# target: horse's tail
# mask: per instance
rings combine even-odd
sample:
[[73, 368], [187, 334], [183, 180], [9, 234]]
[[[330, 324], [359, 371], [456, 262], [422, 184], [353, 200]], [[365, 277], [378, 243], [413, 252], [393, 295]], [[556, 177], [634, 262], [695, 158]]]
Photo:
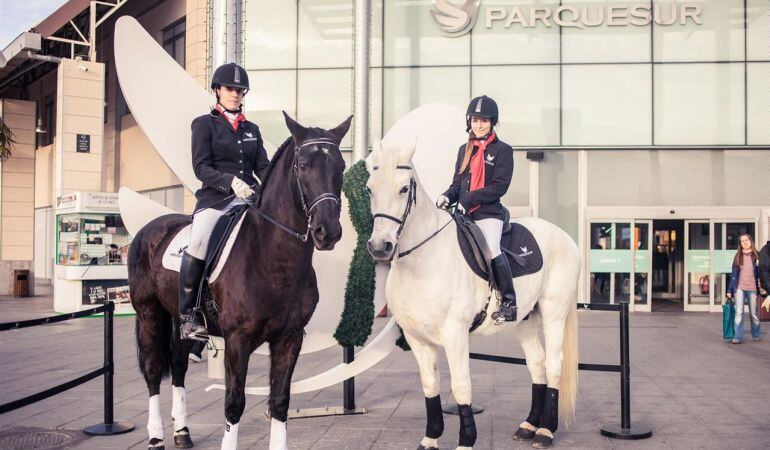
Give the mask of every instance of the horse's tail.
[[563, 342], [563, 350], [562, 369], [559, 390], [559, 416], [567, 428], [573, 422], [575, 414], [575, 408], [577, 396], [578, 368], [578, 335], [577, 312], [576, 306], [572, 305], [566, 318]]
[[154, 323], [158, 325], [155, 335], [155, 339], [150, 347], [143, 346], [141, 341], [142, 325], [138, 314], [135, 320], [135, 329], [137, 356], [138, 367], [142, 375], [146, 376], [145, 370], [147, 357], [151, 357], [154, 362], [160, 366], [161, 379], [165, 378], [170, 374], [173, 344], [173, 339], [172, 334], [174, 330], [171, 316], [160, 308], [161, 312]]

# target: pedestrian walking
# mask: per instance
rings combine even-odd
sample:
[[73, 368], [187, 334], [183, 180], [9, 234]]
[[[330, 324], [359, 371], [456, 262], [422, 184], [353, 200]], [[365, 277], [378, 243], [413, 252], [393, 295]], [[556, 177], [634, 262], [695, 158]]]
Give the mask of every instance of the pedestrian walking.
[[735, 300], [735, 322], [733, 344], [741, 344], [743, 340], [743, 326], [744, 304], [748, 304], [751, 323], [751, 332], [753, 340], [760, 341], [760, 323], [758, 315], [757, 303], [759, 290], [759, 254], [753, 241], [749, 234], [742, 234], [734, 260], [728, 289], [727, 298]]

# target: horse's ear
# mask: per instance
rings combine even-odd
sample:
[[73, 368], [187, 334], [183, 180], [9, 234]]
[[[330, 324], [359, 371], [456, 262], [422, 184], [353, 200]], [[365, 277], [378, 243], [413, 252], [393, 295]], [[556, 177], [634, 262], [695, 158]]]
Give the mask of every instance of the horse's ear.
[[342, 140], [348, 132], [353, 118], [352, 114], [344, 121], [340, 125], [333, 129], [329, 130], [329, 131], [334, 137], [338, 145], [340, 144]]
[[415, 152], [417, 143], [418, 136], [416, 134], [413, 139], [412, 143], [405, 148], [402, 153], [403, 161], [407, 162], [412, 160], [412, 158]]
[[373, 172], [373, 169], [376, 164], [375, 160], [379, 157], [382, 150], [381, 143], [380, 141], [375, 141], [373, 144], [373, 148], [371, 153], [365, 158], [365, 162], [367, 170], [370, 174]]
[[284, 116], [287, 127], [289, 130], [296, 145], [299, 145], [305, 138], [308, 132], [308, 128], [304, 127], [294, 120], [284, 111], [282, 111]]

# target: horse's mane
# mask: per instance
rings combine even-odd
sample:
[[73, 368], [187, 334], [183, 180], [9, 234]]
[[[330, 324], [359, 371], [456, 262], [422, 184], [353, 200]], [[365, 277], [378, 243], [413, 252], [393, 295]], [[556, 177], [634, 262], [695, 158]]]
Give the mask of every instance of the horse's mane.
[[[261, 182], [262, 190], [266, 185], [272, 172], [283, 154], [285, 153], [286, 149], [290, 147], [293, 142], [291, 135], [281, 144], [274, 154], [266, 171], [265, 172], [264, 178]], [[257, 207], [261, 205], [262, 196], [260, 195], [259, 201]]]

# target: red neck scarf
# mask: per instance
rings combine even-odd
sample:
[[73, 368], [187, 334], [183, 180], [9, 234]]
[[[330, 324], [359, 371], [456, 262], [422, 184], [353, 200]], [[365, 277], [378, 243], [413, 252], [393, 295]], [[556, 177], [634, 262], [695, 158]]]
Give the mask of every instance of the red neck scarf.
[[215, 106], [215, 109], [222, 115], [223, 115], [233, 128], [234, 131], [237, 131], [240, 123], [246, 121], [245, 117], [242, 113], [238, 113], [232, 117], [232, 113], [227, 112], [218, 102]]
[[[471, 177], [470, 182], [470, 192], [485, 187], [485, 151], [487, 147], [496, 137], [496, 133], [493, 131], [486, 140], [473, 139], [475, 145], [478, 149], [475, 155], [471, 159], [469, 166], [470, 166], [470, 173]], [[478, 206], [468, 212], [472, 212], [479, 208]]]

